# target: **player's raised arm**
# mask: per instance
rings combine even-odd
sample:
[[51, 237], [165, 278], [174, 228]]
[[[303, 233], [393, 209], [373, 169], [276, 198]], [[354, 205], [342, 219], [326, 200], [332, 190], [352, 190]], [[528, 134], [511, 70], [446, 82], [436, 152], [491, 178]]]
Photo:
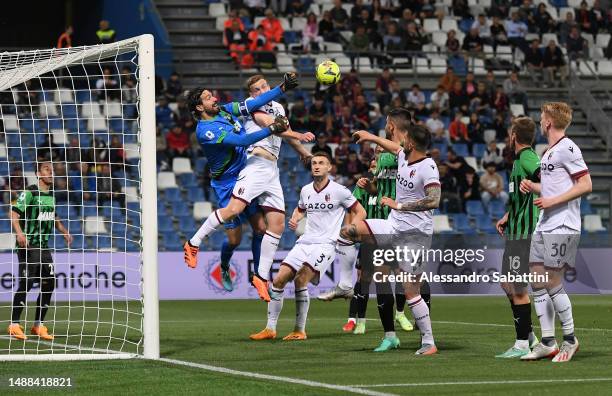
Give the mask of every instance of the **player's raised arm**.
[[441, 192], [440, 183], [434, 184], [425, 187], [425, 197], [419, 200], [415, 201], [397, 202], [389, 197], [383, 197], [381, 201], [381, 205], [388, 206], [392, 209], [400, 211], [408, 211], [412, 212], [425, 211], [436, 209], [439, 207]]
[[296, 88], [299, 84], [299, 82], [296, 74], [292, 72], [289, 72], [284, 75], [282, 83], [276, 87], [254, 98], [250, 98], [241, 102], [233, 102], [223, 105], [224, 110], [236, 116], [247, 116], [254, 111], [264, 105], [281, 97], [286, 91]]
[[239, 134], [220, 130], [217, 131], [205, 130], [209, 127], [204, 124], [199, 123], [196, 130], [197, 137], [200, 144], [214, 144], [232, 146], [244, 146], [246, 147], [273, 134], [285, 132], [289, 125], [286, 117], [276, 117], [273, 123], [267, 127], [255, 132], [248, 134]]
[[396, 155], [399, 150], [402, 150], [402, 146], [399, 144], [387, 139], [380, 137], [368, 132], [363, 130], [360, 130], [353, 133], [353, 138], [356, 139], [356, 143], [368, 142], [372, 142], [376, 144], [385, 150]]

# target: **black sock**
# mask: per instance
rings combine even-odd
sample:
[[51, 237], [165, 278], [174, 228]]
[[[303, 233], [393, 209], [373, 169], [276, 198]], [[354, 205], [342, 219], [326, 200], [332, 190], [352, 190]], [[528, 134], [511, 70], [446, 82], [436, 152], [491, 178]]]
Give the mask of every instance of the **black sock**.
[[549, 347], [554, 345], [556, 341], [554, 337], [542, 337], [541, 342], [544, 345]]
[[26, 304], [27, 294], [33, 285], [33, 281], [29, 281], [29, 282], [25, 279], [20, 279], [19, 281], [18, 288], [14, 295], [12, 306], [11, 321], [13, 323], [19, 323], [22, 312]]
[[383, 328], [385, 332], [391, 332], [395, 331], [394, 322], [394, 299], [392, 289], [390, 283], [386, 282], [376, 282], [376, 287], [378, 308], [379, 314]]
[[48, 278], [43, 278], [41, 282], [40, 288], [40, 292], [39, 296], [37, 300], [37, 305], [35, 315], [35, 320], [41, 323], [43, 322], [47, 312], [50, 304], [53, 292], [55, 288], [55, 277], [50, 277]]
[[406, 300], [404, 289], [402, 283], [396, 281], [395, 286], [395, 298], [396, 310], [403, 313]]
[[575, 344], [575, 337], [574, 333], [572, 333], [563, 336], [563, 340], [568, 342], [572, 344]]
[[421, 285], [420, 292], [421, 298], [424, 300], [428, 307], [431, 314], [431, 296], [430, 287], [429, 283], [425, 280], [424, 280]]
[[361, 293], [359, 297], [357, 311], [357, 318], [366, 318], [366, 312], [369, 299], [370, 281], [362, 281], [361, 288]]
[[517, 340], [528, 340], [531, 327], [531, 303], [525, 303], [527, 304], [512, 305], [514, 315], [515, 331], [516, 329]]
[[361, 289], [361, 283], [359, 280], [355, 283], [354, 288], [354, 294], [350, 301], [349, 308], [349, 312], [348, 317], [351, 318], [357, 318], [358, 306], [359, 305], [358, 300], [360, 299]]

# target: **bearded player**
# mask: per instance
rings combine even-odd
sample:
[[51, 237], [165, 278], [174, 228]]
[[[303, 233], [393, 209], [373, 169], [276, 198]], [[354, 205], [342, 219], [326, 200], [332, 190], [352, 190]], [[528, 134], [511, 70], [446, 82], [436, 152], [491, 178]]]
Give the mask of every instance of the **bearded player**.
[[[359, 131], [354, 134], [359, 143], [367, 141], [375, 143], [387, 151], [396, 154], [398, 158], [398, 170], [396, 188], [396, 200], [384, 196], [380, 204], [392, 208], [388, 219], [368, 219], [361, 222], [354, 222], [342, 229], [341, 236], [356, 242], [366, 238], [373, 238], [379, 244], [392, 248], [401, 244], [413, 251], [429, 249], [433, 232], [433, 210], [439, 206], [440, 196], [440, 186], [438, 169], [434, 161], [426, 156], [432, 133], [425, 127], [412, 124], [410, 113], [405, 109], [392, 109], [387, 116], [387, 130], [394, 136], [400, 136], [402, 144], [376, 136], [366, 131]], [[422, 258], [416, 259], [407, 257], [399, 262], [399, 267], [407, 276], [404, 285], [407, 301], [421, 335], [421, 345], [415, 355], [431, 355], [438, 352], [434, 340], [428, 306], [420, 294], [421, 276], [426, 265]], [[399, 347], [400, 342], [394, 332], [386, 333], [379, 348], [394, 349]]]
[[[220, 106], [210, 91], [202, 88], [195, 89], [189, 96], [189, 107], [197, 121], [196, 135], [210, 166], [212, 177], [211, 185], [217, 197], [220, 207], [227, 207], [239, 174], [247, 163], [247, 147], [258, 141], [287, 130], [289, 121], [283, 117], [276, 117], [273, 123], [267, 127], [247, 134], [245, 128], [236, 117], [247, 116], [262, 106], [279, 97], [286, 91], [297, 87], [298, 81], [295, 73], [286, 73], [282, 84], [256, 98], [242, 102], [234, 102]], [[247, 216], [236, 216], [226, 221], [218, 215], [218, 209], [213, 219], [209, 218], [189, 241], [184, 244], [185, 262], [191, 268], [197, 267], [197, 256], [202, 239], [216, 228], [223, 225], [231, 245], [239, 245], [241, 237], [241, 225]], [[225, 289], [231, 289], [231, 279], [229, 275], [229, 256], [231, 256], [231, 248], [222, 253], [223, 258], [227, 259], [227, 264], [223, 269], [223, 281]], [[245, 214], [253, 217], [257, 209], [254, 203]], [[253, 258], [259, 260], [260, 253], [254, 245]], [[257, 223], [253, 221], [252, 224], [256, 227]], [[262, 293], [259, 287], [258, 294]]]
[[[502, 274], [514, 276], [528, 274], [529, 250], [532, 235], [534, 231], [538, 220], [539, 210], [534, 204], [535, 196], [534, 192], [526, 193], [521, 192], [519, 188], [523, 180], [529, 180], [533, 182], [540, 182], [540, 162], [538, 156], [531, 146], [535, 139], [536, 124], [530, 117], [519, 117], [513, 120], [509, 132], [511, 149], [516, 153], [509, 182], [509, 196], [508, 211], [497, 223], [497, 231], [507, 239], [502, 264]], [[527, 288], [529, 284], [520, 282], [506, 282], [501, 284], [509, 300], [514, 320], [516, 339], [514, 345], [503, 353], [495, 356], [499, 358], [517, 358], [528, 354], [538, 341], [533, 332], [531, 317], [531, 305]]]
[[363, 208], [347, 188], [329, 179], [329, 174], [332, 168], [331, 159], [327, 153], [319, 152], [314, 154], [311, 160], [311, 170], [313, 181], [302, 188], [297, 208], [295, 209], [289, 222], [290, 229], [296, 230], [299, 221], [306, 217], [305, 233], [297, 240], [296, 244], [283, 261], [273, 281], [270, 291], [271, 300], [268, 304], [268, 318], [266, 326], [263, 330], [250, 336], [252, 340], [274, 339], [276, 335], [276, 327], [283, 305], [285, 285], [293, 279], [295, 286], [296, 318], [294, 330], [282, 340], [305, 340], [307, 337], [305, 329], [310, 300], [308, 290], [308, 283], [318, 284], [320, 275], [325, 272], [334, 261], [336, 253], [336, 246], [346, 211], [354, 221], [362, 221], [366, 215]]
[[48, 239], [53, 233], [53, 229], [57, 228], [63, 235], [67, 245], [71, 245], [72, 237], [59, 219], [55, 214], [55, 200], [51, 189], [53, 185], [53, 166], [50, 161], [39, 162], [37, 171], [38, 185], [28, 186], [19, 196], [11, 211], [11, 224], [16, 235], [17, 249], [17, 254], [19, 262], [17, 289], [14, 294], [12, 308], [11, 323], [8, 328], [8, 334], [16, 339], [23, 340], [27, 339], [20, 324], [21, 314], [26, 304], [27, 293], [31, 290], [34, 284], [38, 284], [40, 288], [31, 334], [48, 341], [53, 340], [54, 336], [48, 332], [44, 322], [56, 283], [51, 252], [48, 246]]
[[[549, 102], [542, 105], [540, 126], [543, 134], [548, 140], [548, 149], [542, 154], [540, 184], [526, 179], [522, 181], [520, 188], [523, 193], [535, 193], [541, 195], [533, 202], [542, 211], [532, 239], [530, 253], [530, 266], [532, 273], [547, 276], [548, 281], [532, 283], [535, 309], [539, 319], [542, 332], [541, 342], [535, 345], [531, 352], [521, 357], [522, 360], [535, 360], [553, 357], [552, 361], [557, 363], [570, 361], [578, 350], [580, 344], [574, 333], [574, 323], [571, 303], [563, 285], [564, 272], [568, 268], [574, 268], [581, 231], [580, 202], [582, 196], [592, 191], [592, 181], [580, 149], [565, 133], [572, 120], [572, 108], [565, 102]], [[555, 337], [555, 314], [560, 318], [563, 335], [563, 341], [559, 349]]]

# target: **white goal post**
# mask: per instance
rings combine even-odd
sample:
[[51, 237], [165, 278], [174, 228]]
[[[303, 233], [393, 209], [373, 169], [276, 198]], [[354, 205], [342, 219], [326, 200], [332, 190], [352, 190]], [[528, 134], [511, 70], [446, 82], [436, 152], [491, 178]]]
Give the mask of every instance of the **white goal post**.
[[[138, 357], [159, 359], [157, 187], [154, 41], [152, 35], [148, 34], [109, 44], [58, 49], [50, 49], [0, 53], [0, 361], [21, 360], [77, 360], [122, 359]], [[50, 305], [39, 303], [43, 282], [41, 264], [20, 263], [18, 252], [27, 251], [18, 247], [11, 219], [18, 212], [29, 245], [27, 252], [38, 250], [39, 263], [47, 248], [53, 259], [51, 270], [54, 287]], [[40, 197], [45, 190], [31, 187], [47, 184], [38, 172], [40, 164], [51, 162], [53, 169], [51, 193], [54, 216], [67, 228], [73, 241], [53, 226], [53, 216], [44, 216]], [[55, 339], [45, 340], [31, 333], [30, 329], [41, 320]], [[21, 281], [28, 290], [27, 300], [16, 309], [13, 303]], [[7, 329], [17, 323], [22, 327], [27, 339], [21, 340], [9, 335]], [[38, 277], [31, 275], [32, 268], [37, 268]], [[41, 225], [51, 217], [51, 225]]]

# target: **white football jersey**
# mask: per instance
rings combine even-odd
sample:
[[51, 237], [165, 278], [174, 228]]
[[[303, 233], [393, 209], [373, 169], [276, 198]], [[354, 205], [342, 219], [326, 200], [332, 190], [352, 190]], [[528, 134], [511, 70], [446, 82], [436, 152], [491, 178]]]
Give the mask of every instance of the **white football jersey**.
[[350, 209], [359, 202], [356, 199], [347, 188], [329, 179], [323, 190], [317, 191], [314, 186], [314, 182], [312, 182], [302, 188], [298, 204], [298, 210], [306, 212], [306, 225], [304, 234], [298, 239], [297, 243], [313, 244], [328, 243], [335, 244], [339, 236], [346, 209]]
[[[282, 144], [282, 138], [273, 134], [272, 135], [253, 144], [248, 148], [247, 152], [249, 153], [256, 147], [261, 147], [272, 154], [277, 158], [279, 157], [281, 142]], [[254, 112], [263, 112], [268, 114], [273, 117], [280, 116], [285, 116], [285, 112], [283, 107], [279, 102], [272, 101], [259, 108]], [[247, 134], [255, 132], [262, 129], [253, 119], [252, 115], [249, 115], [244, 122], [244, 126]]]
[[[580, 148], [568, 137], [564, 136], [559, 141], [544, 152], [540, 161], [541, 167], [541, 197], [553, 197], [564, 193], [571, 189], [577, 179], [589, 172], [582, 155]], [[577, 231], [581, 231], [580, 198], [541, 211], [539, 222], [535, 230], [544, 231], [549, 231], [563, 225]]]
[[[426, 197], [425, 190], [428, 186], [435, 185], [440, 185], [438, 168], [434, 160], [428, 157], [409, 163], [406, 158], [403, 150], [399, 150], [397, 154], [398, 158], [398, 170], [396, 178], [396, 202], [400, 203], [417, 201]], [[412, 212], [392, 210], [389, 216], [389, 220], [396, 231], [404, 231], [419, 230], [424, 233], [429, 234], [433, 234], [433, 210]]]

